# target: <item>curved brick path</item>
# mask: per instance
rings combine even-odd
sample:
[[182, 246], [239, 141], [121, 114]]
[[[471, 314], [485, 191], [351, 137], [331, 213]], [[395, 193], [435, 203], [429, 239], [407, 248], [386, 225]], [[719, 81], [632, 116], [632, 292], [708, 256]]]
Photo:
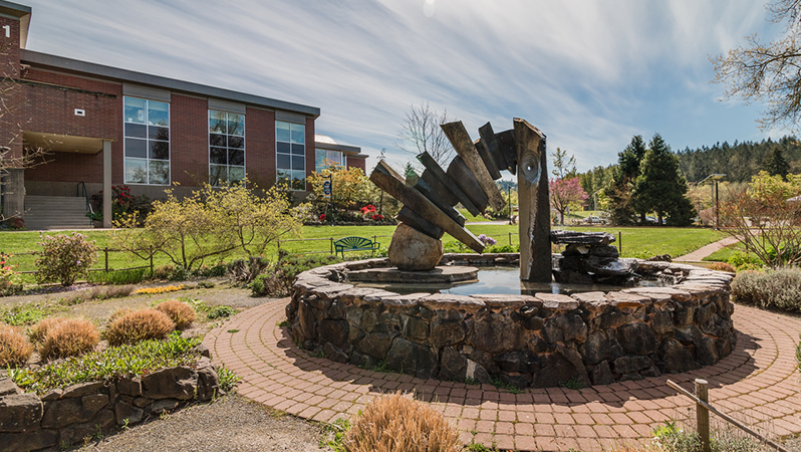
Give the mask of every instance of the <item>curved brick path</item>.
[[690, 389], [694, 378], [706, 378], [710, 384], [710, 401], [719, 409], [775, 435], [801, 433], [801, 386], [795, 360], [795, 344], [801, 331], [801, 320], [738, 305], [733, 316], [738, 334], [737, 350], [715, 365], [692, 372], [576, 390], [553, 388], [526, 391], [515, 395], [488, 385], [471, 385], [433, 380], [419, 380], [407, 375], [375, 372], [310, 356], [291, 342], [286, 328], [279, 327], [288, 299], [281, 299], [245, 311], [208, 334], [204, 342], [211, 350], [216, 361], [223, 363], [243, 378], [239, 393], [260, 403], [301, 417], [329, 423], [340, 417], [350, 417], [381, 392], [416, 391], [416, 398], [443, 412], [461, 431], [465, 442], [474, 441], [504, 449], [562, 451], [572, 448], [584, 451], [608, 449], [617, 444], [648, 439], [652, 429], [670, 419], [687, 419], [691, 404], [665, 385], [668, 377]]

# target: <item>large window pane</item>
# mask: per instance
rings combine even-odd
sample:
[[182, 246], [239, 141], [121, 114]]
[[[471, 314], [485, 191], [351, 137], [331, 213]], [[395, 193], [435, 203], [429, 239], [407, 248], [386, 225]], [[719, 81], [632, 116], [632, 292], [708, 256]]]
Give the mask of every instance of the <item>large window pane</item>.
[[227, 145], [227, 137], [226, 135], [214, 134], [210, 134], [210, 145], [214, 147], [226, 147]]
[[149, 158], [157, 160], [169, 160], [169, 143], [165, 142], [155, 141], [150, 141], [150, 149]]
[[169, 163], [162, 161], [149, 161], [149, 184], [160, 185], [168, 185], [169, 181]]
[[315, 172], [320, 173], [325, 167], [326, 151], [319, 149], [315, 149]]
[[290, 124], [291, 132], [291, 143], [304, 144], [305, 142], [305, 126], [296, 124]]
[[292, 171], [292, 188], [295, 190], [305, 190], [305, 171]]
[[146, 120], [146, 106], [145, 108], [146, 100], [128, 97], [125, 97], [124, 102], [124, 121], [134, 123], [145, 124]]
[[276, 147], [277, 153], [282, 154], [290, 154], [290, 149], [291, 145], [289, 143], [279, 142], [278, 142]]
[[293, 144], [291, 146], [291, 153], [294, 155], [301, 155], [299, 156], [305, 155], [305, 145]]
[[143, 159], [137, 159], [125, 158], [125, 183], [132, 183], [143, 184], [147, 183], [147, 160]]
[[239, 182], [243, 180], [245, 176], [245, 171], [244, 167], [234, 166], [230, 166], [228, 176], [228, 182], [233, 184], [234, 183]]
[[305, 158], [301, 157], [293, 156], [292, 159], [292, 169], [295, 170], [305, 170]]
[[125, 136], [128, 137], [143, 138], [147, 138], [147, 127], [143, 125], [130, 123], [125, 123]]
[[228, 149], [228, 164], [231, 165], [244, 166], [245, 162], [245, 156], [243, 150], [233, 149]]
[[234, 114], [228, 113], [228, 134], [238, 136], [244, 136], [244, 131], [245, 121], [243, 115]]
[[169, 141], [169, 128], [163, 127], [149, 126], [149, 139], [155, 139], [165, 141]]
[[278, 154], [277, 157], [277, 168], [280, 169], [290, 169], [291, 167], [291, 157], [288, 155]]
[[232, 136], [228, 136], [228, 147], [233, 148], [240, 149], [244, 149], [245, 144], [244, 142], [244, 138], [242, 137]]
[[126, 157], [147, 158], [148, 156], [148, 144], [147, 140], [135, 139], [129, 138], [125, 138], [125, 153]]
[[152, 101], [148, 101], [148, 125], [169, 126], [169, 104], [162, 102]]
[[220, 164], [224, 165], [227, 164], [227, 148], [211, 148], [210, 155], [210, 163], [215, 164]]
[[341, 157], [342, 159], [342, 152], [338, 151], [332, 151], [328, 150], [326, 154], [326, 159], [328, 160], [327, 164], [333, 166], [342, 164]]
[[227, 117], [226, 113], [222, 112], [210, 111], [209, 132], [214, 133], [227, 134]]
[[221, 165], [210, 165], [210, 185], [216, 186], [223, 185], [227, 183], [227, 166]]
[[290, 124], [285, 122], [276, 122], [276, 130], [277, 138], [276, 136], [278, 142], [283, 142], [290, 143]]

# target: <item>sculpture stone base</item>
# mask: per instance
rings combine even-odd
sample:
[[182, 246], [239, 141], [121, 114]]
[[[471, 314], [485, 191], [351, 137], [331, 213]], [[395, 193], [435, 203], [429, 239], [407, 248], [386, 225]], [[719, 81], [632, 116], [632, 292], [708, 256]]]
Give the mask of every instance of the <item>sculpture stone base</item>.
[[399, 269], [406, 271], [427, 271], [433, 269], [439, 262], [444, 254], [444, 248], [441, 240], [435, 239], [408, 226], [403, 223], [399, 223], [397, 228], [394, 233], [388, 251], [388, 257], [391, 263]]

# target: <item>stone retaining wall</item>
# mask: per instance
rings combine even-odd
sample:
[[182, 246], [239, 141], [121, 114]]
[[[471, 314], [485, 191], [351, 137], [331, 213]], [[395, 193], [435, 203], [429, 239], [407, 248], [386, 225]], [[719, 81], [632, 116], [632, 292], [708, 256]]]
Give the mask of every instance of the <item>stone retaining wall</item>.
[[[736, 338], [731, 317], [735, 305], [729, 302], [731, 274], [665, 262], [638, 261], [638, 274], [671, 284], [664, 287], [638, 287], [609, 292], [580, 293], [571, 296], [546, 293], [530, 295], [480, 295], [466, 296], [424, 293], [403, 295], [374, 288], [356, 287], [346, 282], [348, 271], [392, 266], [387, 259], [371, 259], [322, 267], [302, 273], [294, 284], [291, 302], [286, 308], [292, 339], [304, 349], [323, 353], [329, 359], [371, 368], [383, 363], [392, 370], [424, 378], [487, 383], [495, 379], [521, 387], [551, 387], [571, 382], [588, 386], [685, 371], [713, 364], [732, 351]], [[441, 264], [483, 266], [516, 263], [518, 254], [446, 254]]]
[[207, 357], [202, 357], [196, 368], [180, 367], [160, 370], [139, 378], [123, 378], [113, 382], [88, 382], [50, 391], [40, 398], [34, 393], [24, 393], [8, 378], [0, 380], [0, 449], [9, 452], [24, 452], [56, 447], [62, 448], [83, 443], [86, 437], [93, 437], [114, 427], [132, 425], [164, 412], [174, 410], [195, 400], [206, 401], [221, 393], [217, 371]]

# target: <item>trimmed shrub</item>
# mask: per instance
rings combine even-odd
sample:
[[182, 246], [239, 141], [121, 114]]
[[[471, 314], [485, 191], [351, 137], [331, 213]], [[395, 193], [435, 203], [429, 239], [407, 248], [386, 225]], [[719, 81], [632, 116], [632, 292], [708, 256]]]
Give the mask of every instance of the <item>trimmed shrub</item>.
[[157, 305], [155, 309], [156, 309], [166, 314], [174, 322], [176, 330], [184, 330], [190, 327], [197, 317], [193, 308], [187, 304], [177, 300], [167, 300]]
[[462, 448], [459, 433], [447, 422], [442, 414], [425, 405], [398, 394], [377, 398], [367, 406], [361, 416], [356, 419], [344, 442], [347, 450], [351, 452], [459, 452]]
[[212, 320], [219, 318], [226, 318], [231, 316], [235, 314], [235, 310], [229, 306], [219, 305], [221, 306], [216, 306], [210, 309], [207, 315], [207, 319]]
[[730, 264], [729, 263], [721, 262], [716, 262], [707, 267], [711, 270], [728, 272], [732, 273], [736, 273], [736, 268]]
[[35, 261], [37, 268], [36, 278], [39, 283], [54, 282], [59, 282], [64, 286], [71, 286], [80, 275], [85, 275], [97, 259], [97, 249], [93, 242], [89, 242], [84, 235], [76, 232], [71, 235], [44, 236], [43, 241], [39, 243], [42, 247], [41, 255]]
[[133, 344], [144, 340], [155, 339], [165, 339], [175, 328], [175, 324], [167, 315], [160, 311], [155, 309], [145, 309], [128, 313], [114, 320], [109, 326], [106, 332], [106, 337], [110, 345], [115, 346], [126, 344]]
[[294, 256], [280, 260], [272, 265], [263, 273], [255, 277], [249, 286], [253, 296], [283, 296], [288, 295], [291, 291], [291, 286], [299, 273], [322, 266], [335, 264], [343, 261], [335, 256], [312, 256]]
[[790, 312], [801, 312], [801, 273], [801, 269], [795, 268], [783, 268], [775, 271], [771, 270], [763, 272], [747, 271], [741, 271], [731, 283], [732, 298], [738, 302], [768, 309], [777, 309]]
[[68, 319], [62, 318], [47, 318], [38, 322], [38, 323], [28, 330], [28, 336], [31, 342], [35, 344], [39, 344], [43, 342], [49, 331], [59, 324]]
[[112, 313], [109, 317], [107, 321], [109, 325], [111, 324], [118, 319], [124, 316], [133, 312], [134, 312], [134, 310], [130, 308], [121, 308]]
[[26, 364], [33, 351], [33, 346], [26, 340], [24, 336], [16, 332], [15, 330], [8, 326], [0, 324], [0, 367], [20, 367]]
[[61, 322], [56, 322], [48, 328], [41, 345], [39, 349], [42, 358], [48, 359], [53, 358], [57, 359], [80, 355], [93, 350], [98, 343], [100, 338], [100, 334], [94, 324], [86, 320], [80, 319], [61, 319]]

